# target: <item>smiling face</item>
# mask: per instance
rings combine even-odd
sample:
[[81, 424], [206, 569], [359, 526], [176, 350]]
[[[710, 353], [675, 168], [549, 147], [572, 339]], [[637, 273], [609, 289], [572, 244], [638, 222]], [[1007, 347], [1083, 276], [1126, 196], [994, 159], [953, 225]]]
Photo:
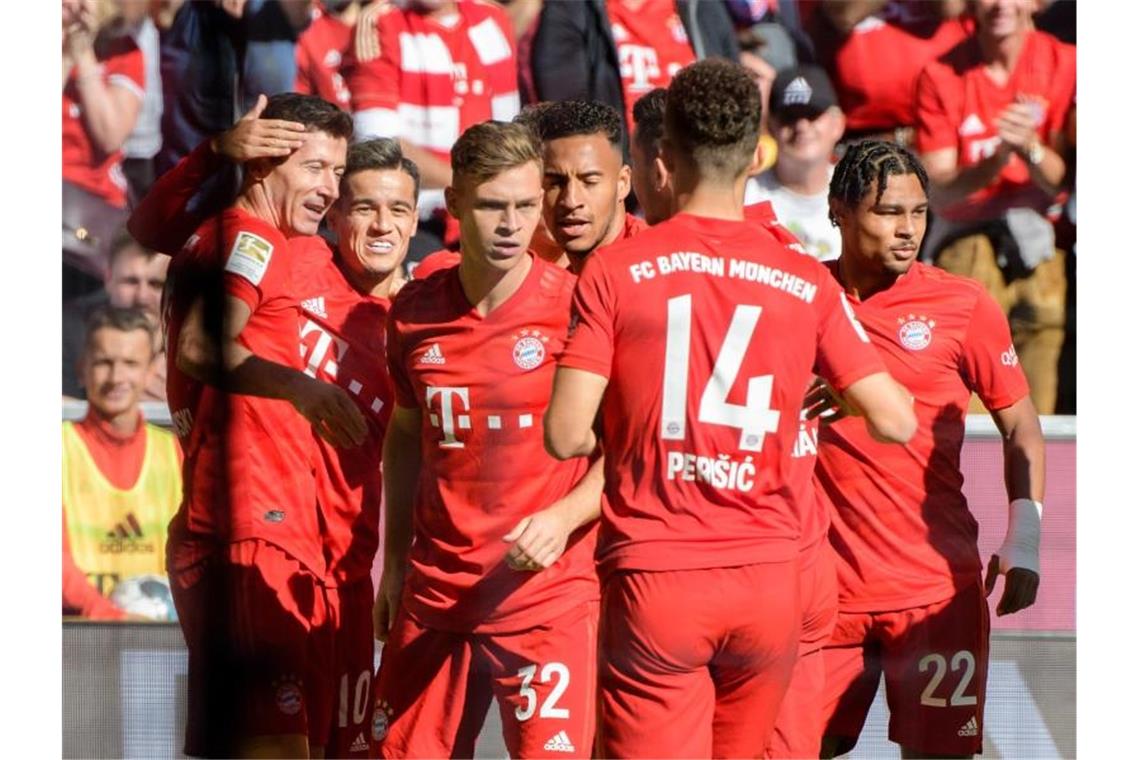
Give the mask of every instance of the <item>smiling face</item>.
[[778, 148], [777, 160], [778, 166], [805, 170], [823, 163], [830, 163], [836, 145], [843, 135], [845, 122], [843, 115], [838, 107], [832, 107], [820, 112], [804, 111], [798, 112], [792, 111], [771, 116], [770, 121]]
[[864, 276], [869, 278], [896, 277], [907, 272], [915, 260], [926, 229], [928, 199], [916, 174], [893, 174], [888, 176], [882, 196], [876, 201], [876, 187], [872, 187], [855, 208], [847, 208], [834, 199], [832, 210], [839, 224], [843, 243], [843, 256]]
[[278, 218], [278, 227], [287, 235], [315, 235], [322, 218], [339, 196], [338, 184], [345, 167], [347, 140], [324, 132], [308, 132], [304, 138], [304, 144], [281, 163], [272, 167], [261, 180]]
[[401, 169], [369, 169], [355, 172], [343, 181], [344, 193], [329, 215], [330, 225], [338, 239], [337, 251], [342, 267], [357, 287], [369, 291], [385, 280], [403, 263], [411, 238], [416, 232], [418, 220], [414, 179]]
[[541, 168], [537, 161], [531, 161], [503, 171], [478, 185], [467, 179], [446, 189], [448, 211], [460, 221], [461, 250], [464, 257], [478, 260], [483, 264], [502, 271], [510, 270], [519, 262], [526, 251], [541, 216], [542, 185]]
[[584, 258], [600, 245], [612, 242], [621, 231], [623, 223], [623, 202], [630, 189], [630, 169], [622, 163], [621, 151], [611, 144], [603, 133], [579, 135], [549, 140], [544, 144], [543, 215], [546, 226], [554, 240], [570, 255], [576, 258]]
[[101, 327], [89, 336], [80, 368], [90, 407], [103, 419], [112, 419], [135, 409], [144, 390], [152, 362], [152, 348], [149, 334], [144, 330], [121, 330], [110, 327]]

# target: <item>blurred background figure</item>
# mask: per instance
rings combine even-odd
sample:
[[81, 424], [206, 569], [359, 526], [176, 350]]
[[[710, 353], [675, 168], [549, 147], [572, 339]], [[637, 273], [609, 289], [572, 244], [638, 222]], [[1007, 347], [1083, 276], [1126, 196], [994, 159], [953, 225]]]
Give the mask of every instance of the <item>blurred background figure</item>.
[[86, 399], [80, 360], [87, 340], [87, 321], [94, 310], [110, 306], [120, 309], [137, 309], [145, 315], [152, 327], [154, 342], [152, 348], [155, 358], [152, 369], [142, 390], [142, 400], [166, 401], [165, 376], [165, 356], [160, 321], [160, 304], [170, 257], [141, 246], [122, 228], [112, 241], [101, 289], [65, 302], [63, 308], [62, 394], [66, 397]]
[[296, 81], [293, 89], [299, 93], [317, 95], [347, 111], [351, 109], [351, 97], [341, 70], [344, 61], [351, 49], [355, 27], [360, 13], [361, 3], [357, 0], [322, 0], [313, 4], [311, 24], [297, 40], [296, 51]]
[[[87, 390], [89, 406], [86, 416], [79, 423], [62, 423], [62, 500], [64, 537], [64, 608], [75, 614], [118, 615], [114, 610], [90, 594], [109, 595], [120, 581], [142, 575], [165, 575], [166, 528], [181, 500], [181, 455], [173, 433], [146, 423], [138, 405], [154, 361], [155, 327], [144, 311], [107, 306], [91, 313], [81, 363], [82, 381]], [[85, 576], [86, 588], [69, 566], [69, 562]]]
[[68, 268], [80, 273], [71, 281], [78, 292], [91, 286], [104, 268], [110, 238], [126, 217], [128, 185], [122, 166], [122, 149], [136, 122], [144, 99], [145, 71], [143, 54], [119, 18], [113, 15], [113, 5], [97, 6], [95, 0], [64, 0], [62, 4], [62, 98], [63, 254], [65, 266], [65, 289], [68, 285]]
[[772, 91], [768, 122], [775, 137], [777, 152], [774, 166], [763, 174], [749, 179], [746, 186], [745, 205], [770, 201], [780, 222], [799, 239], [808, 253], [822, 261], [839, 257], [841, 244], [839, 230], [830, 222], [828, 197], [836, 146], [844, 132], [844, 115], [837, 103], [836, 95], [825, 72], [818, 66], [806, 65], [786, 69], [776, 78]]
[[1054, 414], [1058, 392], [1058, 363], [1065, 338], [1067, 277], [1064, 251], [1058, 248], [1055, 229], [1072, 182], [1071, 152], [1065, 134], [1075, 128], [1076, 49], [1035, 28], [1032, 15], [1039, 6], [1034, 0], [977, 0], [972, 4], [976, 31], [925, 67], [918, 80], [916, 148], [930, 176], [933, 217], [924, 245], [924, 256], [948, 271], [979, 280], [1009, 316], [1016, 357], [1028, 379], [1033, 403], [1041, 414]]
[[458, 244], [458, 224], [444, 208], [443, 189], [451, 183], [450, 149], [466, 128], [487, 120], [510, 121], [519, 111], [518, 72], [513, 24], [500, 6], [490, 3], [449, 0], [409, 0], [404, 4], [374, 3], [365, 7], [356, 25], [353, 48], [345, 73], [354, 112], [355, 140], [382, 137], [398, 139], [404, 155], [418, 166], [421, 179], [419, 202], [420, 223], [408, 253], [409, 269], [431, 252]]

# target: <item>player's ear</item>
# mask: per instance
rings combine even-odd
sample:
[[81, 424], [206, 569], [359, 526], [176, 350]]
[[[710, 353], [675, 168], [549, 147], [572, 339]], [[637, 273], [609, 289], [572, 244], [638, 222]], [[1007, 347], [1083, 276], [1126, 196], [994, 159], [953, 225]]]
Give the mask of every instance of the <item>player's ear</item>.
[[276, 163], [266, 158], [256, 158], [245, 163], [245, 171], [256, 181], [262, 180], [271, 172]]
[[458, 206], [458, 192], [454, 185], [449, 185], [444, 189], [445, 197], [445, 202], [448, 212], [457, 219], [460, 217]]
[[832, 226], [836, 227], [840, 227], [847, 217], [849, 211], [840, 200], [835, 198], [829, 198], [829, 216]]
[[663, 192], [667, 189], [670, 183], [670, 173], [662, 157], [660, 151], [653, 161], [653, 186], [656, 191]]
[[623, 164], [619, 172], [617, 183], [617, 200], [619, 204], [625, 200], [631, 189], [631, 167], [627, 164]]
[[759, 173], [764, 164], [765, 155], [763, 146], [763, 142], [758, 134], [757, 143], [752, 155], [751, 161], [746, 173], [748, 177]]

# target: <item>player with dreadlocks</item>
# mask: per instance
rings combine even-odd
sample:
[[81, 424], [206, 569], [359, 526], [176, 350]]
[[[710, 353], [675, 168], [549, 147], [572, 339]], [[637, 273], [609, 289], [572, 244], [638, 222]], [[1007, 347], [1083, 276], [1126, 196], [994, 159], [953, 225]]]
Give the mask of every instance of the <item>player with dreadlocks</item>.
[[[852, 145], [836, 167], [830, 186], [830, 215], [843, 237], [841, 258], [827, 264], [845, 292], [848, 303], [894, 377], [912, 393], [919, 429], [906, 447], [883, 445], [868, 435], [861, 421], [842, 417], [821, 427], [816, 475], [820, 490], [833, 504], [830, 538], [838, 559], [839, 615], [832, 638], [824, 649], [826, 726], [822, 755], [829, 758], [854, 748], [882, 673], [885, 677], [890, 716], [889, 737], [903, 747], [903, 756], [970, 756], [981, 751], [990, 621], [986, 599], [1000, 573], [1006, 581], [997, 615], [1011, 614], [1034, 604], [1038, 583], [1038, 550], [1044, 481], [1044, 440], [1003, 312], [980, 284], [916, 261], [927, 222], [928, 177], [915, 155], [891, 142], [866, 141]], [[981, 397], [1002, 435], [1010, 513], [1008, 535], [982, 578], [975, 523], [963, 494], [960, 461], [966, 411], [971, 391]]]

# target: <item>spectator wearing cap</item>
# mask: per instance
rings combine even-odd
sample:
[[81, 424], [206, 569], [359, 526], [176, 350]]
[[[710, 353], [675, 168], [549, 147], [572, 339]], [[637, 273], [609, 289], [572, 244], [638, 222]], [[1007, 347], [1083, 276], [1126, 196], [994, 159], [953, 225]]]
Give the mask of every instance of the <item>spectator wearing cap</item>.
[[1066, 284], [1064, 254], [1056, 248], [1053, 221], [1059, 216], [1070, 169], [1063, 146], [1066, 122], [1075, 101], [1075, 48], [1033, 28], [1034, 0], [975, 0], [976, 33], [925, 67], [918, 81], [916, 147], [931, 179], [931, 204], [936, 215], [927, 232], [923, 254], [945, 270], [979, 280], [1009, 315], [1014, 349], [1029, 382], [1031, 397], [1040, 414], [1052, 414], [1056, 403], [1058, 362], [1064, 340]]
[[839, 257], [841, 242], [839, 231], [830, 221], [828, 199], [835, 147], [843, 135], [845, 120], [834, 91], [823, 69], [812, 64], [784, 70], [778, 75], [773, 85], [768, 119], [778, 148], [774, 167], [758, 176], [750, 178], [746, 186], [745, 205], [770, 201], [779, 221], [799, 239], [808, 253], [820, 260], [829, 260]]
[[91, 589], [76, 581], [68, 560], [84, 574], [89, 584], [102, 595], [108, 595], [120, 579], [141, 574], [165, 574], [166, 528], [181, 500], [181, 456], [174, 434], [146, 423], [138, 403], [153, 363], [154, 329], [149, 318], [141, 310], [107, 307], [94, 311], [89, 321], [81, 365], [89, 403], [87, 414], [79, 423], [62, 423], [62, 497], [64, 537], [64, 611], [83, 614], [117, 614], [105, 604], [92, 602]]

